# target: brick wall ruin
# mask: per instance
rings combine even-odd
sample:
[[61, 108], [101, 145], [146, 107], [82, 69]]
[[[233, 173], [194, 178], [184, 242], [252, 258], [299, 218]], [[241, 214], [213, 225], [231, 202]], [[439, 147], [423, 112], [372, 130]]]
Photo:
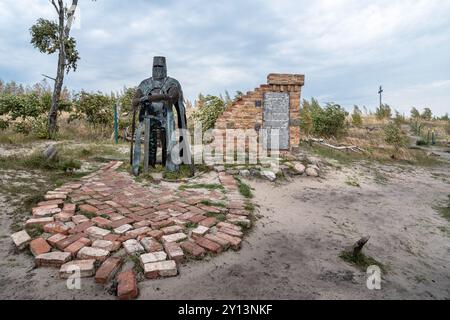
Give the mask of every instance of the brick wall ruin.
[[250, 91], [226, 110], [216, 123], [215, 128], [219, 133], [226, 129], [254, 129], [257, 133], [262, 128], [266, 128], [265, 110], [266, 106], [265, 99], [265, 94], [270, 93], [284, 93], [288, 95], [289, 99], [289, 129], [288, 148], [282, 149], [289, 150], [299, 145], [300, 141], [300, 111], [301, 89], [304, 84], [304, 75], [294, 74], [269, 74], [267, 78], [267, 83], [260, 86], [253, 91]]

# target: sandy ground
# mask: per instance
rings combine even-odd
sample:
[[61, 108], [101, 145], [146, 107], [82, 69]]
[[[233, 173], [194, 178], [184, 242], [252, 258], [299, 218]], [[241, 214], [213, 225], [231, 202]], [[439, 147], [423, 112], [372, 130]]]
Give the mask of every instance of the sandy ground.
[[[248, 181], [254, 189], [254, 201], [259, 207], [259, 219], [251, 233], [246, 237], [241, 252], [228, 252], [208, 261], [192, 262], [180, 268], [180, 277], [140, 283], [140, 299], [389, 299], [450, 299], [450, 250], [449, 223], [431, 208], [445, 201], [450, 191], [450, 165], [432, 169], [419, 169], [376, 166], [360, 164], [352, 168], [327, 168], [322, 179], [313, 179], [302, 177], [276, 185], [261, 181]], [[70, 291], [58, 277], [57, 270], [35, 269], [32, 257], [15, 252], [9, 238], [11, 219], [8, 214], [13, 209], [0, 192], [0, 299], [115, 299], [104, 287], [95, 284], [92, 279], [83, 280], [81, 290]], [[372, 237], [364, 252], [385, 264], [390, 271], [383, 276], [382, 291], [369, 291], [366, 286], [367, 275], [339, 259], [340, 252], [366, 234]], [[347, 185], [348, 177], [358, 181], [361, 187]]]

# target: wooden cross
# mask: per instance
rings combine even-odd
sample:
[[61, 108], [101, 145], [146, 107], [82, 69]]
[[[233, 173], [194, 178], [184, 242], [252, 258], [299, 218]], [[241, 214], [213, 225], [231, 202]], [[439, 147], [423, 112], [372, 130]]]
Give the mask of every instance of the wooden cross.
[[378, 93], [380, 96], [380, 108], [382, 105], [382, 94], [384, 91], [381, 85]]

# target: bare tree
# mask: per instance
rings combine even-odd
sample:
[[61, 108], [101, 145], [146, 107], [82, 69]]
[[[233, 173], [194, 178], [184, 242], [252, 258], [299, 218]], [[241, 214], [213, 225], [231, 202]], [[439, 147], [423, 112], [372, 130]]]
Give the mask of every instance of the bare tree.
[[52, 54], [58, 51], [58, 60], [56, 78], [54, 78], [54, 87], [51, 106], [48, 117], [48, 126], [49, 136], [53, 137], [57, 131], [57, 119], [59, 103], [61, 98], [61, 93], [64, 81], [65, 72], [68, 73], [72, 69], [76, 72], [77, 63], [80, 58], [76, 46], [76, 40], [70, 36], [70, 33], [78, 4], [78, 0], [73, 0], [69, 9], [63, 0], [48, 0], [55, 9], [58, 17], [58, 21], [52, 21], [40, 18], [36, 24], [32, 26], [30, 30], [32, 38], [31, 43], [43, 53]]

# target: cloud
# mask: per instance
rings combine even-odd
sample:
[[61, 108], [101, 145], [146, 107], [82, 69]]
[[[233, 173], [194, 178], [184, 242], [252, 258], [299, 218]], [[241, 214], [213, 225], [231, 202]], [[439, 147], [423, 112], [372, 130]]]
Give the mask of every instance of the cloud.
[[[320, 97], [321, 102], [334, 101], [350, 108], [354, 103], [374, 108], [378, 102], [377, 89], [381, 83], [386, 89], [386, 101], [404, 113], [412, 106], [430, 106], [438, 113], [449, 112], [450, 93], [447, 83], [450, 79], [450, 19], [450, 2], [434, 0], [398, 1], [325, 0], [313, 1], [278, 0], [218, 1], [195, 0], [147, 1], [143, 0], [125, 1], [114, 0], [93, 2], [84, 0], [80, 2], [81, 17], [80, 28], [73, 31], [82, 58], [77, 72], [69, 74], [66, 83], [72, 89], [102, 90], [106, 92], [120, 90], [124, 85], [133, 86], [150, 75], [152, 55], [165, 55], [168, 59], [170, 75], [180, 79], [188, 98], [192, 100], [200, 93], [220, 94], [226, 91], [247, 91], [264, 82], [267, 74], [271, 72], [305, 73], [306, 83], [303, 93], [304, 97]], [[54, 18], [53, 7], [46, 0], [3, 0], [0, 4], [0, 78], [32, 83], [41, 80], [41, 73], [54, 74], [56, 57], [39, 54], [29, 43], [29, 28], [39, 17]]]

